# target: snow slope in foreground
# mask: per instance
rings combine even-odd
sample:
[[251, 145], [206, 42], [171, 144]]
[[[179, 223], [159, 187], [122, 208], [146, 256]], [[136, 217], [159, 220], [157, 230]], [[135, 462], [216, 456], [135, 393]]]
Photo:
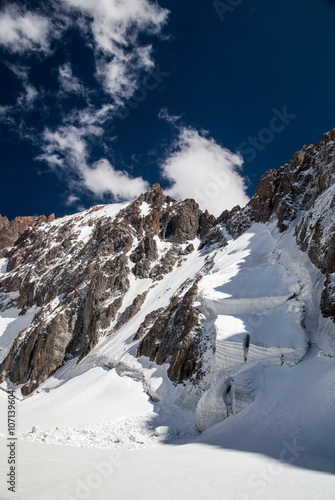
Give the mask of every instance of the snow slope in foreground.
[[[18, 488], [15, 495], [6, 493], [2, 487], [2, 500], [8, 500], [14, 497], [18, 500], [72, 500], [77, 499], [112, 500], [145, 500], [152, 498], [182, 500], [188, 499], [197, 500], [281, 500], [285, 498], [292, 500], [334, 500], [335, 479], [332, 475], [299, 468], [257, 454], [228, 450], [203, 444], [188, 444], [180, 446], [164, 445], [147, 450], [132, 452], [109, 450], [83, 449], [19, 442], [20, 464], [18, 470]], [[0, 473], [3, 478], [6, 470], [1, 461]]]
[[[275, 367], [268, 362], [259, 362], [262, 375], [261, 391], [253, 404], [247, 410], [216, 425], [199, 436], [188, 441], [160, 444], [152, 448], [132, 451], [118, 450], [111, 446], [103, 450], [35, 443], [20, 440], [18, 444], [18, 489], [15, 497], [19, 500], [63, 500], [89, 498], [96, 500], [127, 499], [135, 498], [142, 500], [149, 498], [200, 499], [254, 500], [259, 499], [321, 500], [335, 498], [335, 465], [334, 457], [335, 437], [333, 430], [333, 421], [335, 402], [335, 361], [318, 355], [312, 351], [304, 361], [292, 368]], [[0, 476], [4, 477], [6, 471], [5, 452], [5, 441], [1, 438]], [[2, 482], [1, 498], [5, 500], [13, 497], [5, 492]], [[3, 411], [5, 399], [2, 391], [1, 400]], [[302, 395], [305, 402], [303, 406], [298, 403]], [[93, 395], [90, 403], [95, 403]]]

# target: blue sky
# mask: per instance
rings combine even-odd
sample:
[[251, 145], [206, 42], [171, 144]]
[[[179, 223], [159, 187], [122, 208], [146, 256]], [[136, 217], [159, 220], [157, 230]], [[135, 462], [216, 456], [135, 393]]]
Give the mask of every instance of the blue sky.
[[50, 1], [0, 2], [0, 150], [1, 166], [0, 213], [9, 217], [55, 213], [59, 216], [81, 210], [95, 204], [132, 199], [153, 183], [160, 182], [167, 192], [178, 198], [194, 197], [205, 208], [216, 215], [237, 204], [243, 205], [253, 193], [261, 175], [270, 168], [277, 168], [291, 158], [303, 145], [317, 142], [322, 134], [335, 126], [335, 0], [284, 0], [280, 2], [245, 0], [214, 1], [204, 0], [56, 0]]

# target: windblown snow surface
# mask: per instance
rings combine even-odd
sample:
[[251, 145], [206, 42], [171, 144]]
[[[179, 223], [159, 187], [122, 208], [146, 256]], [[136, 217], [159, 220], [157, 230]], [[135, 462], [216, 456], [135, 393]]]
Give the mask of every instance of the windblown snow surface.
[[[280, 235], [274, 224], [254, 224], [245, 234], [225, 247], [213, 251], [214, 267], [200, 282], [197, 303], [205, 332], [210, 335], [213, 349], [208, 350], [207, 375], [198, 388], [191, 385], [173, 386], [166, 374], [167, 366], [158, 366], [144, 357], [137, 359], [134, 334], [149, 311], [168, 305], [170, 299], [188, 278], [193, 278], [204, 266], [208, 253], [198, 250], [192, 253], [183, 264], [150, 289], [142, 310], [114, 335], [106, 336], [79, 365], [74, 359], [60, 369], [29, 397], [22, 399], [17, 389], [17, 424], [18, 446], [17, 489], [15, 494], [7, 491], [5, 480], [8, 471], [6, 431], [1, 435], [0, 498], [25, 500], [106, 499], [223, 499], [227, 500], [276, 499], [335, 499], [335, 367], [334, 324], [320, 316], [319, 301], [324, 278], [294, 243], [293, 228]], [[19, 311], [12, 308], [0, 313], [0, 355], [7, 352], [19, 331], [32, 321], [34, 310], [18, 317]], [[125, 298], [124, 308], [147, 286], [146, 280], [134, 280]], [[6, 428], [7, 402], [6, 387], [4, 382], [0, 390], [1, 430]], [[0, 273], [6, 273], [6, 261], [0, 261]], [[82, 229], [79, 237], [84, 238], [88, 235]]]

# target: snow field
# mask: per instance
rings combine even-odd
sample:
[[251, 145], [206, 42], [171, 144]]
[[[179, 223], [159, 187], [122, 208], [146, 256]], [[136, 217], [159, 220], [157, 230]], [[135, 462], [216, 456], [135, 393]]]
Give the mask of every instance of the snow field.
[[[114, 450], [82, 449], [25, 442], [19, 442], [20, 458], [19, 483], [15, 498], [19, 500], [80, 500], [84, 498], [98, 500], [127, 500], [131, 499], [146, 500], [154, 495], [158, 499], [193, 500], [281, 500], [286, 497], [290, 500], [334, 500], [335, 479], [333, 475], [295, 467], [296, 465], [254, 453], [247, 453], [199, 443], [187, 444], [179, 446], [168, 445], [132, 452]], [[4, 500], [11, 498], [5, 491], [2, 484], [0, 491]], [[4, 463], [0, 461], [0, 475], [5, 473]]]

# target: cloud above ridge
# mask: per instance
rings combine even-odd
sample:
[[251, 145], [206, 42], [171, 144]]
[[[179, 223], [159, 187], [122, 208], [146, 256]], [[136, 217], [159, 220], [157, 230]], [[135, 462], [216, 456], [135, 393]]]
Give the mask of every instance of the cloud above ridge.
[[[37, 159], [47, 162], [51, 170], [58, 174], [64, 171], [67, 173], [71, 187], [76, 189], [77, 192], [85, 189], [89, 191], [96, 197], [101, 199], [106, 195], [112, 196], [114, 201], [132, 200], [149, 188], [149, 184], [140, 177], [132, 177], [125, 171], [116, 169], [108, 160], [103, 158], [93, 164], [89, 163], [89, 152], [86, 138], [94, 136], [98, 137], [103, 134], [103, 130], [95, 125], [88, 124], [86, 127], [82, 126], [81, 128], [70, 125], [62, 127], [55, 131], [45, 130], [44, 137], [43, 153]], [[79, 197], [73, 194], [68, 198], [74, 201], [79, 201]]]
[[215, 216], [219, 216], [223, 210], [232, 208], [237, 205], [244, 206], [249, 200], [246, 194], [246, 185], [241, 173], [243, 161], [242, 157], [222, 147], [212, 139], [199, 133], [196, 129], [178, 126], [178, 136], [173, 149], [164, 160], [161, 166], [162, 176], [169, 181], [170, 186], [166, 191], [169, 195], [177, 199], [194, 198], [202, 210], [207, 210]]

